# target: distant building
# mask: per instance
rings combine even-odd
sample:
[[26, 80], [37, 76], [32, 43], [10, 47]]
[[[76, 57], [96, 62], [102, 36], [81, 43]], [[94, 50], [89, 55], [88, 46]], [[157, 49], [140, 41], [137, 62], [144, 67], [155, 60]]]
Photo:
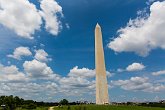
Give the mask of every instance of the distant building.
[[161, 100], [161, 101], [158, 102], [160, 103], [165, 103], [165, 100]]

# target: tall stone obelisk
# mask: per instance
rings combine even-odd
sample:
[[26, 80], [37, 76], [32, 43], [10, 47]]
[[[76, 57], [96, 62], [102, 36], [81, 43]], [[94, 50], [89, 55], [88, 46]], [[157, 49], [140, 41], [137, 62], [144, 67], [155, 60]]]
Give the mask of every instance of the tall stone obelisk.
[[109, 102], [108, 87], [106, 75], [106, 71], [104, 57], [104, 53], [102, 39], [102, 35], [101, 28], [97, 22], [97, 24], [95, 30], [95, 61], [96, 77], [96, 104], [108, 104]]

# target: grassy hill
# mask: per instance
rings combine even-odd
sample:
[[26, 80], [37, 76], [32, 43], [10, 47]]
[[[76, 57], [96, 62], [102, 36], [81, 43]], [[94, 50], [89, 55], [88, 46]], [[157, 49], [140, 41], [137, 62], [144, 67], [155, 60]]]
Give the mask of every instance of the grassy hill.
[[30, 109], [18, 108], [15, 110], [48, 110], [48, 107], [38, 107], [35, 109]]
[[54, 110], [165, 110], [165, 108], [152, 107], [148, 107], [134, 106], [119, 106], [105, 105], [79, 105], [75, 106], [68, 106], [58, 107], [54, 107]]

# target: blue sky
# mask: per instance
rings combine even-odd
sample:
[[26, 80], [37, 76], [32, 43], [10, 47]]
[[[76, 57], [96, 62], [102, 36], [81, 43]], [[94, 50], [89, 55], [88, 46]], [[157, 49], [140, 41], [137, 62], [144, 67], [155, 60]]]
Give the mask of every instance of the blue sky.
[[37, 1], [29, 0], [8, 0], [6, 1], [0, 0], [0, 82], [0, 95], [16, 95], [28, 99], [32, 99], [40, 101], [58, 101], [63, 98], [67, 98], [71, 101], [82, 100], [95, 101], [95, 81], [94, 42], [94, 31], [96, 23], [98, 22], [102, 28], [105, 57], [109, 89], [110, 101], [157, 101], [165, 98], [164, 94], [165, 90], [165, 82], [164, 78], [165, 72], [164, 63], [165, 46], [164, 33], [165, 25], [165, 15], [163, 11], [165, 8], [165, 1], [149, 0], [125, 0], [123, 3], [123, 0], [75, 0], [77, 1], [69, 0], [43, 0]]

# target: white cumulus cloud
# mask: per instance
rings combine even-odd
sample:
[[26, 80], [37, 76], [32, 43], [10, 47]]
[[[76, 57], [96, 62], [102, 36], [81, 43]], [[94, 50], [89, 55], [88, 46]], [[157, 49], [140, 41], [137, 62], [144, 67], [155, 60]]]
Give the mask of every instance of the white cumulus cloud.
[[0, 0], [0, 24], [1, 24], [10, 29], [16, 32], [16, 34], [22, 37], [31, 39], [33, 38], [32, 36], [35, 32], [35, 31], [40, 29], [40, 26], [42, 23], [41, 17], [36, 8], [34, 4], [31, 3], [27, 0]]
[[76, 66], [72, 68], [68, 74], [67, 77], [65, 77], [61, 78], [60, 83], [62, 85], [66, 85], [61, 87], [63, 88], [67, 89], [66, 88], [70, 90], [70, 88], [74, 88], [76, 89], [83, 88], [84, 86], [84, 90], [86, 87], [86, 89], [92, 86], [94, 83], [95, 70], [90, 69], [86, 68], [78, 68], [78, 66]]
[[27, 79], [25, 74], [19, 71], [17, 67], [14, 65], [9, 66], [5, 66], [1, 64], [0, 65], [0, 81], [10, 82], [14, 82], [19, 81], [17, 82], [22, 81], [26, 81]]
[[125, 70], [126, 69], [119, 68], [118, 67], [117, 72], [124, 72]]
[[20, 46], [22, 47], [17, 47], [14, 51], [12, 55], [6, 55], [9, 57], [19, 60], [21, 60], [21, 57], [24, 56], [31, 56], [32, 54], [28, 47], [24, 47]]
[[24, 70], [29, 77], [34, 78], [45, 78], [45, 79], [51, 76], [52, 74], [53, 76], [53, 72], [51, 68], [46, 65], [48, 64], [44, 63], [43, 63], [34, 59], [35, 60], [29, 61], [25, 61], [23, 65], [24, 69]]
[[153, 72], [152, 75], [157, 76], [161, 75], [165, 75], [165, 70], [163, 70], [161, 71]]
[[148, 16], [147, 14], [147, 12], [145, 17], [138, 16], [136, 19], [130, 20], [126, 26], [126, 27], [119, 29], [118, 32], [119, 36], [109, 43], [108, 46], [110, 48], [116, 52], [134, 52], [139, 55], [142, 56], [147, 56], [151, 50], [158, 48], [165, 49], [165, 12], [164, 14], [165, 6], [165, 1], [160, 2], [158, 1], [156, 2], [154, 2], [150, 7], [150, 12]]
[[[58, 95], [60, 97], [58, 98], [69, 97], [67, 98], [72, 97], [72, 98], [76, 95], [75, 99], [76, 98], [81, 99], [79, 98], [85, 97], [90, 95], [90, 96], [94, 98], [95, 94], [95, 77], [94, 79], [95, 74], [95, 70], [90, 69], [86, 68], [78, 68], [78, 66], [75, 67], [71, 69], [67, 76], [62, 76], [55, 74], [52, 70], [46, 63], [39, 61], [35, 59], [31, 61], [25, 61], [23, 65], [24, 71], [22, 72], [21, 73], [15, 65], [7, 66], [0, 65], [0, 94], [11, 95], [9, 94], [14, 94], [22, 97], [28, 99], [33, 99], [41, 101], [43, 100], [47, 101], [51, 101], [57, 98], [53, 98]], [[48, 99], [48, 97], [50, 97], [53, 99]]]
[[111, 81], [111, 84], [115, 86], [118, 86], [125, 90], [139, 91], [150, 92], [156, 92], [165, 91], [165, 85], [161, 84], [157, 83], [159, 84], [154, 84], [150, 82], [148, 77], [131, 77], [131, 78], [127, 80], [123, 80]]
[[[82, 67], [84, 68], [78, 68], [78, 66], [74, 66], [76, 67], [73, 67], [73, 69], [71, 69], [68, 75], [68, 76], [73, 77], [81, 77], [90, 78], [94, 78], [96, 73], [95, 70], [90, 69], [86, 68]], [[106, 71], [106, 73], [107, 77], [111, 77], [113, 75], [108, 71]]]
[[35, 51], [36, 53], [34, 57], [36, 58], [34, 59], [38, 59], [36, 60], [43, 62], [51, 61], [53, 59], [47, 57], [49, 56], [47, 52], [46, 52], [42, 49], [40, 49]]
[[[88, 92], [92, 92], [92, 94], [96, 93], [94, 92], [95, 88], [95, 70], [93, 70], [88, 68], [82, 67], [84, 68], [78, 68], [78, 66], [76, 66], [72, 68], [66, 77], [62, 77], [59, 81], [61, 90], [63, 93], [67, 93], [67, 95], [73, 95], [78, 94], [76, 95], [85, 94]], [[109, 77], [113, 75], [111, 73], [107, 71], [106, 73], [108, 78]]]
[[45, 29], [53, 35], [58, 35], [58, 34], [62, 28], [61, 21], [60, 23], [59, 17], [64, 15], [63, 14], [62, 11], [62, 7], [54, 0], [40, 0], [40, 4], [41, 10], [37, 9], [35, 5], [27, 0], [0, 0], [0, 24], [1, 24], [6, 27], [13, 31], [19, 36], [25, 38], [31, 39], [35, 38], [32, 36], [36, 33], [35, 32], [40, 30], [42, 23], [43, 25], [43, 19], [45, 22]]
[[40, 3], [41, 3], [40, 6], [42, 10], [40, 12], [41, 15], [44, 19], [46, 23], [45, 27], [47, 31], [54, 35], [57, 35], [62, 27], [61, 23], [58, 19], [57, 14], [59, 14], [63, 15], [62, 12], [62, 7], [54, 0], [41, 0]]
[[68, 75], [68, 76], [73, 77], [82, 77], [91, 78], [95, 76], [95, 71], [91, 69], [85, 68], [83, 68], [79, 69], [78, 66], [76, 66], [72, 69], [71, 69]]
[[137, 62], [133, 63], [126, 68], [127, 71], [139, 71], [144, 69], [145, 67], [143, 64], [139, 63], [135, 63]]

